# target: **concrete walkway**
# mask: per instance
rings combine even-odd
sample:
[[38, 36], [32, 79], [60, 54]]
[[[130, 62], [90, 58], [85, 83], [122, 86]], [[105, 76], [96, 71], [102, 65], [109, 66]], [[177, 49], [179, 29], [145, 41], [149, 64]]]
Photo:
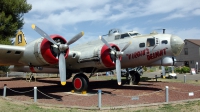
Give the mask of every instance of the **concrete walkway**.
[[[190, 73], [182, 74], [178, 74], [177, 72], [177, 79], [180, 80], [184, 80], [184, 75], [186, 75], [186, 80], [200, 80], [200, 72], [199, 74], [191, 75]], [[141, 76], [143, 77], [145, 77], [154, 78], [156, 74], [158, 78], [159, 77], [161, 76], [161, 71], [156, 71], [158, 72], [143, 72], [145, 73]]]

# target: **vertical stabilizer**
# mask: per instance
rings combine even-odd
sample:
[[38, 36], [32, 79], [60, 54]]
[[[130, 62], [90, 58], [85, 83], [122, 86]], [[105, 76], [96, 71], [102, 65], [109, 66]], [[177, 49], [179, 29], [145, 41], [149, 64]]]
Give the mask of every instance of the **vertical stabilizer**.
[[18, 46], [25, 46], [27, 44], [24, 34], [20, 29], [17, 33], [15, 40], [15, 44], [13, 45]]

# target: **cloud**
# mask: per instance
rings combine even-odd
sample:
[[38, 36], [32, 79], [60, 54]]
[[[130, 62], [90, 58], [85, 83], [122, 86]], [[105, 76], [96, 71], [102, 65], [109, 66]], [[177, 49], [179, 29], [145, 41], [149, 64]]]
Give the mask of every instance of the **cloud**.
[[[164, 24], [171, 24], [174, 19], [180, 18], [184, 19], [198, 17], [200, 14], [200, 4], [199, 0], [175, 0], [177, 1], [171, 0], [147, 0], [143, 1], [139, 0], [128, 0], [124, 1], [106, 0], [93, 1], [89, 0], [80, 1], [78, 0], [65, 0], [67, 1], [59, 0], [51, 0], [53, 1], [45, 0], [40, 1], [36, 0], [28, 0], [27, 2], [33, 6], [31, 11], [27, 14], [25, 14], [25, 28], [30, 28], [31, 23], [34, 23], [40, 27], [48, 33], [58, 33], [64, 36], [66, 35], [70, 37], [76, 34], [80, 29], [85, 31], [85, 29], [89, 30], [93, 33], [100, 34], [107, 32], [107, 29], [115, 27], [119, 28], [125, 31], [133, 30], [135, 29], [141, 33], [145, 33], [145, 30], [152, 30], [154, 26], [159, 26], [162, 28]], [[86, 36], [90, 37], [95, 36], [92, 34], [87, 34], [91, 32], [86, 32]], [[93, 31], [93, 29], [99, 29], [102, 31], [97, 32]], [[196, 31], [192, 33], [197, 34]], [[87, 28], [91, 26], [93, 28]], [[192, 28], [187, 27], [191, 30]], [[172, 29], [171, 27], [167, 29]], [[170, 26], [173, 27], [173, 25]]]
[[183, 39], [196, 39], [194, 38], [200, 39], [200, 29], [198, 28], [188, 28], [186, 29], [177, 29], [173, 31], [175, 35], [179, 36]]
[[[49, 1], [43, 0], [45, 1], [41, 1], [41, 3], [38, 1], [28, 1], [32, 3], [33, 7], [33, 8], [30, 13], [26, 15], [25, 22], [25, 23], [29, 24], [34, 22], [36, 24], [43, 24], [43, 26], [51, 27], [55, 27], [60, 30], [66, 25], [72, 25], [83, 22], [90, 21], [99, 21], [111, 13], [109, 10], [110, 10], [110, 6], [105, 4], [110, 1], [108, 0], [94, 1], [96, 2], [87, 0], [81, 3], [81, 2], [76, 0], [74, 1], [66, 1], [63, 4], [61, 0], [56, 1]], [[41, 4], [44, 4], [42, 7]], [[72, 4], [74, 5], [69, 5]]]
[[199, 9], [195, 9], [193, 12], [193, 14], [199, 16], [200, 14], [200, 7]]
[[145, 10], [146, 10], [146, 14], [145, 12], [144, 15], [147, 14], [145, 15], [160, 14], [166, 14], [166, 16], [162, 19], [165, 20], [169, 20], [177, 18], [189, 17], [193, 15], [198, 15], [196, 14], [200, 12], [196, 9], [200, 8], [200, 2], [199, 4], [198, 0], [177, 0], [173, 1], [169, 0], [161, 0], [163, 1], [157, 0], [152, 0], [148, 6]]
[[138, 1], [140, 0], [130, 1], [132, 0], [124, 1], [104, 0], [97, 1], [85, 0], [81, 2], [77, 0], [70, 0], [64, 1], [60, 0], [52, 1], [43, 0], [43, 1], [28, 0], [28, 3], [30, 3], [33, 5], [33, 9], [30, 12], [29, 18], [26, 19], [26, 23], [35, 20], [39, 23], [50, 23], [58, 26], [62, 25], [75, 24], [82, 22], [89, 21], [103, 21], [107, 23], [117, 22], [117, 21], [146, 16], [161, 14], [166, 14], [166, 18], [165, 16], [163, 20], [169, 20], [177, 18], [187, 17], [189, 15], [187, 14], [199, 15], [199, 11], [200, 3], [196, 0], [183, 0], [185, 1], [179, 0], [174, 1], [170, 0], [156, 0]]
[[53, 1], [45, 0], [40, 1], [32, 0], [28, 0], [27, 2], [31, 4], [33, 8], [32, 8], [31, 12], [35, 12], [45, 14], [53, 13], [64, 10], [69, 9], [78, 9], [89, 8], [93, 8], [98, 7], [104, 5], [110, 1], [111, 0], [102, 0], [96, 1], [86, 0], [82, 1], [76, 0], [64, 0], [66, 1], [60, 0], [51, 0]]

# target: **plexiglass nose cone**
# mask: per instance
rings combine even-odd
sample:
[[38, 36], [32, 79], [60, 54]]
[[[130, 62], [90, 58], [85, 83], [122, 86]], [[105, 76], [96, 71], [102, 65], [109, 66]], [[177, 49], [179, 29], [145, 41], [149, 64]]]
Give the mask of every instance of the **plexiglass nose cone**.
[[170, 43], [171, 41], [171, 45], [172, 51], [174, 55], [175, 56], [179, 55], [181, 52], [184, 46], [184, 42], [180, 37], [172, 35], [171, 38]]

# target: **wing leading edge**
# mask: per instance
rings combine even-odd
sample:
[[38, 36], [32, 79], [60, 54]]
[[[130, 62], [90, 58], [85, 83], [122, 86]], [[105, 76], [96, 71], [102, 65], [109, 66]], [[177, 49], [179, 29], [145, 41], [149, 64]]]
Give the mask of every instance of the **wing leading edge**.
[[19, 60], [23, 55], [25, 49], [26, 48], [21, 46], [5, 45], [0, 45], [0, 65], [23, 65], [18, 62]]

